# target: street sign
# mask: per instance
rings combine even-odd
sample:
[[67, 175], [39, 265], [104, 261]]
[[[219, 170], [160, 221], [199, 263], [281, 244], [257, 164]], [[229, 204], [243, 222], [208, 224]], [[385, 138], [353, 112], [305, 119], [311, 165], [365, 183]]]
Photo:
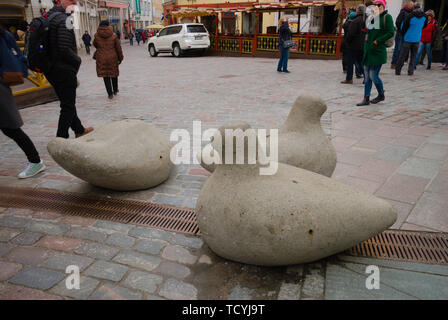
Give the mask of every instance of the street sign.
[[136, 12], [140, 14], [141, 12], [141, 7], [140, 0], [135, 0], [136, 6]]

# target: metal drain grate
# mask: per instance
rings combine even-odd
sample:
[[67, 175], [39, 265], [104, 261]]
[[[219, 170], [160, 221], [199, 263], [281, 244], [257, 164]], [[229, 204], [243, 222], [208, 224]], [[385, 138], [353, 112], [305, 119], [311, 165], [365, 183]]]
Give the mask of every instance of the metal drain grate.
[[[0, 206], [25, 208], [40, 211], [46, 211], [97, 219], [108, 220], [117, 222], [134, 224], [194, 235], [200, 235], [194, 210], [131, 200], [112, 199], [45, 189], [22, 188], [4, 187], [0, 186]], [[345, 253], [356, 256], [425, 263], [448, 265], [448, 234], [393, 230], [387, 230], [382, 233], [349, 249]]]
[[395, 230], [387, 230], [374, 237], [355, 246], [347, 251], [347, 253], [354, 256], [371, 257], [383, 259], [407, 261], [424, 263], [448, 265], [448, 234], [444, 233], [419, 232]]
[[0, 206], [25, 208], [40, 211], [49, 211], [64, 214], [104, 220], [148, 226], [165, 230], [195, 235], [199, 235], [199, 229], [196, 222], [196, 218], [194, 210], [144, 202], [129, 200], [112, 199], [90, 196], [81, 194], [62, 192], [46, 189], [20, 188], [4, 187], [0, 186]]

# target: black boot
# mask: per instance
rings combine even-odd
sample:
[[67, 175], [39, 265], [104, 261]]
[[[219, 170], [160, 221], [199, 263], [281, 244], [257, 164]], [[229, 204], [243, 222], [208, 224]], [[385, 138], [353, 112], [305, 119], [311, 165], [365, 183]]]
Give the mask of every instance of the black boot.
[[365, 106], [370, 104], [369, 100], [369, 96], [365, 96], [362, 102], [358, 103], [357, 106]]
[[384, 94], [379, 94], [377, 97], [370, 101], [371, 103], [375, 104], [385, 100], [385, 98]]

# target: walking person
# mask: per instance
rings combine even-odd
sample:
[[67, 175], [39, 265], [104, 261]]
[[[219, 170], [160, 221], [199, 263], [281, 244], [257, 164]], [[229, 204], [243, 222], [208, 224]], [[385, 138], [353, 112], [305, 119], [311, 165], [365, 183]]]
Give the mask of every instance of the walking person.
[[69, 138], [69, 128], [73, 129], [76, 138], [93, 131], [92, 126], [85, 129], [77, 115], [76, 104], [77, 75], [81, 63], [81, 59], [77, 54], [77, 49], [74, 30], [71, 28], [67, 28], [67, 18], [66, 9], [68, 6], [77, 4], [77, 0], [53, 0], [54, 5], [48, 13], [49, 16], [56, 12], [58, 14], [50, 21], [49, 34], [49, 51], [52, 63], [51, 69], [47, 72], [45, 72], [45, 76], [53, 87], [60, 101], [60, 108], [61, 108], [57, 132], [57, 137]]
[[[0, 129], [3, 133], [10, 138], [20, 147], [27, 157], [28, 163], [25, 169], [19, 173], [18, 178], [26, 178], [31, 177], [45, 170], [45, 165], [33, 143], [26, 133], [21, 128], [23, 122], [16, 105], [10, 87], [3, 81], [7, 81], [4, 74], [6, 67], [11, 68], [11, 62], [7, 60], [7, 56], [12, 59], [21, 59], [22, 55], [13, 36], [0, 25]], [[26, 76], [27, 69], [23, 61], [22, 76]], [[13, 56], [13, 52], [15, 52], [16, 57]]]
[[141, 40], [141, 36], [140, 32], [137, 31], [135, 35], [136, 40], [138, 44], [139, 47], [139, 45]]
[[[374, 19], [379, 19], [379, 23], [371, 23], [367, 28], [366, 40], [364, 44], [363, 55], [363, 61], [365, 78], [364, 95], [364, 100], [356, 105], [359, 106], [364, 106], [373, 103], [375, 104], [381, 101], [385, 100], [384, 89], [383, 83], [379, 76], [380, 71], [383, 64], [387, 63], [387, 53], [385, 43], [386, 41], [394, 36], [394, 25], [392, 16], [386, 11], [386, 0], [376, 0], [372, 3], [378, 7], [380, 15]], [[370, 101], [370, 96], [373, 82], [378, 92], [378, 96]], [[375, 25], [379, 25], [379, 28], [375, 28]]]
[[419, 61], [423, 51], [425, 51], [427, 55], [428, 59], [427, 70], [431, 69], [432, 55], [432, 47], [434, 42], [436, 38], [437, 32], [434, 16], [435, 15], [433, 10], [427, 10], [426, 14], [428, 21], [426, 27], [422, 29], [422, 34], [421, 39], [418, 50], [415, 63], [415, 70]]
[[85, 33], [82, 37], [82, 42], [83, 40], [86, 50], [86, 52], [89, 56], [90, 54], [91, 38], [91, 37], [88, 32], [89, 31], [85, 31]]
[[343, 73], [347, 72], [348, 59], [349, 57], [347, 51], [348, 51], [346, 43], [346, 39], [348, 34], [348, 29], [350, 24], [352, 20], [356, 15], [356, 13], [354, 12], [350, 12], [342, 27], [344, 31], [344, 33], [343, 37], [341, 41], [341, 47], [340, 49], [342, 53], [342, 61]]
[[128, 33], [128, 37], [130, 44], [130, 46], [133, 46], [133, 41], [134, 35], [131, 30], [129, 34]]
[[394, 49], [391, 64], [391, 69], [395, 69], [398, 62], [398, 59], [400, 54], [401, 46], [402, 48], [404, 34], [402, 33], [401, 28], [402, 24], [412, 12], [414, 8], [414, 3], [413, 1], [409, 1], [400, 11], [399, 15], [397, 17], [395, 22], [396, 30], [396, 34], [394, 44]]
[[146, 33], [144, 30], [142, 33], [141, 31], [141, 36], [143, 44], [145, 44], [146, 40]]
[[97, 50], [96, 68], [97, 72], [97, 76], [103, 78], [108, 95], [108, 99], [112, 99], [119, 92], [118, 87], [119, 65], [123, 59], [122, 49], [117, 37], [114, 33], [107, 20], [100, 23], [97, 33], [95, 34], [93, 44]]
[[280, 22], [281, 26], [279, 29], [279, 41], [278, 41], [281, 54], [278, 64], [277, 69], [278, 72], [283, 72], [288, 73], [290, 72], [287, 67], [289, 56], [289, 47], [285, 48], [284, 45], [285, 41], [290, 40], [292, 40], [292, 33], [289, 27], [289, 25], [287, 19], [281, 19]]
[[405, 60], [407, 55], [410, 54], [408, 66], [408, 75], [412, 76], [414, 72], [416, 60], [416, 56], [422, 33], [423, 28], [426, 27], [427, 21], [426, 15], [421, 8], [419, 3], [414, 3], [414, 9], [412, 12], [402, 24], [402, 31], [404, 35], [403, 40], [404, 40], [400, 54], [395, 71], [395, 75], [400, 75]]
[[348, 56], [347, 61], [347, 67], [346, 80], [340, 82], [346, 84], [353, 84], [353, 67], [358, 65], [359, 70], [356, 75], [363, 74], [362, 66], [363, 48], [365, 37], [364, 29], [365, 23], [365, 9], [366, 9], [364, 5], [358, 5], [356, 10], [355, 17], [351, 21], [347, 29], [347, 33], [345, 41], [346, 50], [344, 54]]

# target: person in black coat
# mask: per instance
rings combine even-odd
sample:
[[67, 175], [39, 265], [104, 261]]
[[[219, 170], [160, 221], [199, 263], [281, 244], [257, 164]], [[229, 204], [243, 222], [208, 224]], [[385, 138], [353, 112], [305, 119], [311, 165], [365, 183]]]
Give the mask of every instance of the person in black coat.
[[[403, 39], [404, 35], [401, 29], [402, 24], [412, 12], [414, 8], [414, 3], [413, 1], [409, 1], [407, 5], [406, 5], [401, 9], [399, 14], [396, 19], [395, 24], [396, 28], [395, 45], [391, 63], [391, 69], [395, 69], [396, 65], [398, 62], [398, 60], [401, 48], [403, 43]], [[405, 59], [408, 60], [408, 58]]]
[[82, 37], [82, 39], [84, 43], [86, 50], [86, 52], [89, 56], [90, 54], [91, 38], [91, 37], [88, 32], [89, 31], [85, 31], [85, 33]]
[[282, 19], [280, 20], [281, 26], [279, 29], [279, 48], [281, 52], [281, 55], [278, 63], [277, 70], [278, 72], [282, 72], [289, 73], [289, 71], [287, 67], [289, 56], [289, 48], [284, 48], [283, 43], [288, 40], [292, 40], [292, 33], [289, 27], [288, 21], [286, 19]]
[[349, 84], [353, 84], [353, 67], [355, 64], [357, 71], [356, 69], [357, 78], [361, 78], [363, 73], [362, 61], [363, 53], [363, 48], [365, 37], [365, 9], [366, 9], [364, 5], [359, 5], [356, 10], [355, 16], [350, 22], [347, 28], [345, 36], [345, 49], [344, 56], [347, 55], [347, 66], [346, 64], [347, 72], [346, 79], [340, 83]]
[[[37, 174], [45, 169], [45, 165], [29, 136], [21, 129], [23, 122], [16, 105], [10, 88], [4, 83], [3, 74], [5, 61], [1, 60], [4, 55], [0, 54], [0, 130], [8, 137], [14, 141], [22, 150], [25, 154], [28, 160], [28, 166], [17, 176], [20, 178], [27, 178]], [[0, 26], [0, 51], [6, 51], [15, 52], [17, 56], [21, 57], [22, 53], [18, 47], [13, 35]]]
[[75, 35], [73, 28], [67, 28], [71, 25], [67, 21], [69, 14], [66, 14], [65, 8], [71, 5], [76, 4], [76, 0], [53, 0], [54, 6], [48, 13], [49, 17], [56, 13], [56, 14], [50, 22], [49, 35], [49, 49], [52, 65], [50, 70], [44, 75], [53, 87], [60, 101], [60, 106], [61, 110], [58, 124], [57, 137], [69, 138], [69, 127], [75, 132], [77, 138], [94, 130], [92, 127], [84, 128], [76, 113], [76, 100], [77, 74], [81, 63], [81, 59], [77, 54], [77, 49]]

